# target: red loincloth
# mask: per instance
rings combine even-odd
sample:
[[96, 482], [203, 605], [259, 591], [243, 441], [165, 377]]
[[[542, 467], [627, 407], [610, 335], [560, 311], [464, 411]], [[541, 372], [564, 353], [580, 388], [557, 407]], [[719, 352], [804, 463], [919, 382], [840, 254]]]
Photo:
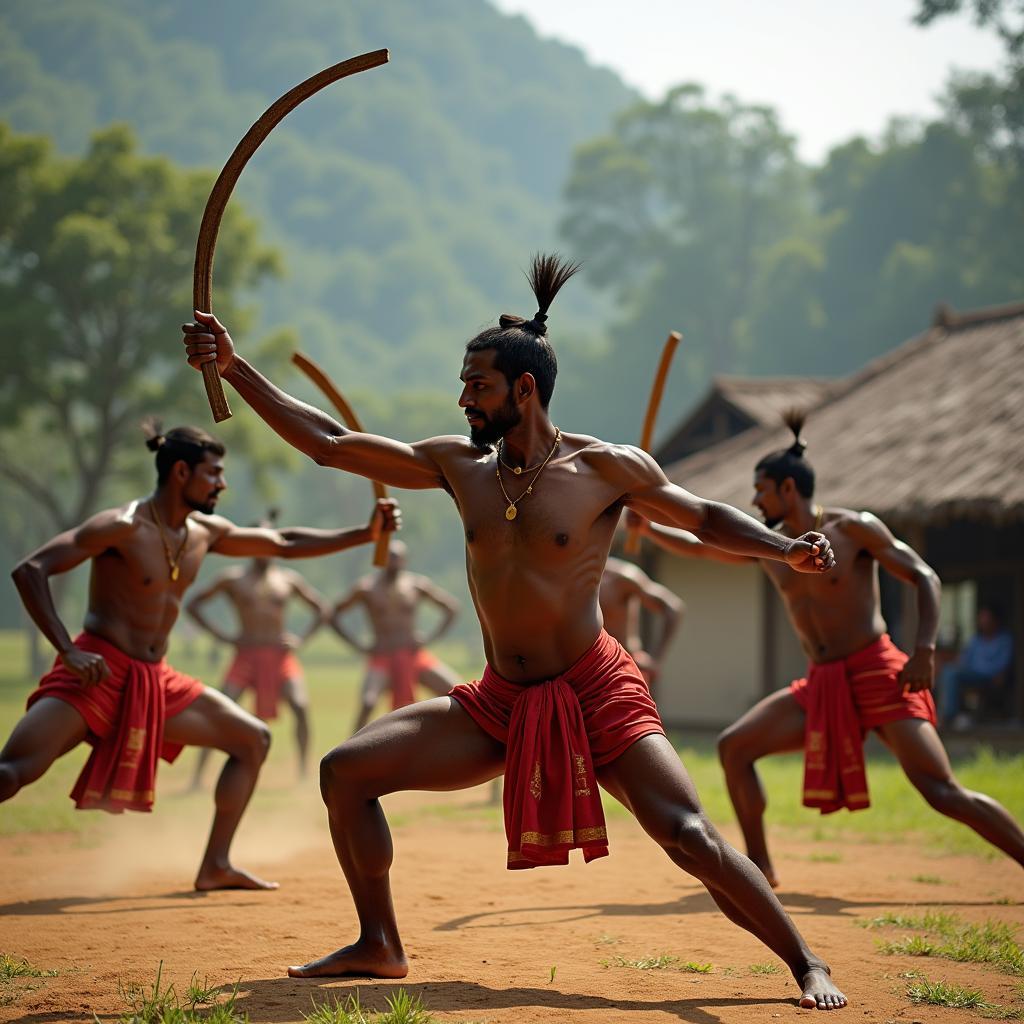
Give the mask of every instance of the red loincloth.
[[806, 713], [803, 804], [830, 813], [845, 807], [851, 810], [864, 809], [870, 805], [863, 752], [863, 740], [868, 730], [890, 722], [917, 718], [936, 724], [936, 710], [931, 691], [906, 692], [898, 677], [908, 658], [886, 635], [844, 659], [810, 666], [807, 678], [795, 680], [789, 690]]
[[255, 715], [263, 721], [273, 721], [277, 716], [281, 695], [287, 680], [303, 678], [301, 666], [295, 654], [288, 648], [276, 645], [240, 646], [225, 676], [225, 685], [231, 684], [242, 690], [252, 688], [255, 692]]
[[481, 681], [456, 686], [450, 694], [485, 732], [506, 745], [504, 811], [509, 869], [568, 863], [569, 850], [581, 848], [586, 862], [608, 854], [608, 841], [595, 769], [613, 761], [644, 735], [665, 733], [656, 706], [635, 663], [618, 642], [603, 630], [591, 648], [559, 677], [538, 684], [517, 684], [503, 679], [488, 666]]
[[71, 705], [84, 718], [89, 730], [87, 741], [94, 747], [71, 793], [78, 809], [101, 809], [113, 813], [151, 810], [154, 799], [158, 755], [173, 763], [184, 745], [163, 741], [164, 723], [188, 707], [205, 690], [202, 683], [171, 668], [164, 660], [154, 663], [133, 659], [105, 639], [85, 632], [74, 639], [76, 648], [102, 655], [110, 670], [110, 676], [99, 684], [88, 686], [61, 664], [59, 657], [27, 701], [27, 709], [44, 697], [57, 698]]
[[369, 670], [387, 673], [391, 690], [393, 710], [415, 703], [415, 686], [421, 671], [433, 668], [438, 663], [437, 659], [424, 648], [409, 648], [388, 652], [372, 654], [369, 658]]

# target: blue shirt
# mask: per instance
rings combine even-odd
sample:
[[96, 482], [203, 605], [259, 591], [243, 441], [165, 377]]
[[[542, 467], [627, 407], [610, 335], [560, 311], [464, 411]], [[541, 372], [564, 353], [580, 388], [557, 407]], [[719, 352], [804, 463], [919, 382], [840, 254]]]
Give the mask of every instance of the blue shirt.
[[1013, 652], [1013, 642], [1010, 633], [1004, 631], [989, 637], [978, 635], [973, 636], [960, 656], [959, 662], [962, 666], [983, 676], [993, 677], [1005, 671], [1009, 668]]

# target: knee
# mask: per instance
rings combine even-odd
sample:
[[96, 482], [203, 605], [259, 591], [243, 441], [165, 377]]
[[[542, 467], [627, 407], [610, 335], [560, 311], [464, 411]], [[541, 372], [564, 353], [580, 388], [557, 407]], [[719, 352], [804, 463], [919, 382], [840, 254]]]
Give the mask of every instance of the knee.
[[719, 873], [723, 860], [723, 842], [712, 824], [703, 813], [685, 813], [676, 820], [674, 830], [674, 848], [682, 860], [682, 866], [693, 875], [703, 880], [713, 878]]
[[348, 743], [343, 743], [326, 754], [320, 761], [320, 783], [321, 793], [325, 803], [329, 804], [336, 803], [342, 795], [353, 790], [359, 778], [358, 765], [358, 757], [352, 745]]
[[262, 765], [268, 755], [271, 743], [271, 732], [268, 726], [261, 720], [252, 724], [247, 733], [242, 753], [245, 759], [256, 765]]
[[652, 836], [680, 866], [701, 880], [715, 876], [722, 862], [723, 841], [703, 812], [686, 811], [666, 818]]
[[727, 772], [753, 759], [750, 755], [741, 732], [727, 728], [718, 738], [717, 745], [718, 756], [723, 769]]
[[954, 777], [929, 779], [923, 783], [919, 783], [919, 789], [929, 806], [940, 813], [947, 815], [954, 815], [970, 800], [970, 794]]

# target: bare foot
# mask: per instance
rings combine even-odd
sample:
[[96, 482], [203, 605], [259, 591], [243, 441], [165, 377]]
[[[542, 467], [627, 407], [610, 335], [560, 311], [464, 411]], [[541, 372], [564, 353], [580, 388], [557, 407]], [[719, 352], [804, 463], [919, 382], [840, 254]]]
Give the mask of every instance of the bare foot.
[[208, 868], [202, 867], [194, 882], [194, 888], [198, 891], [209, 891], [227, 889], [266, 890], [273, 890], [279, 888], [279, 883], [265, 881], [245, 871], [228, 866], [224, 868], [216, 867]]
[[810, 967], [803, 976], [801, 986], [803, 993], [799, 1002], [800, 1008], [826, 1010], [841, 1009], [848, 1005], [847, 997], [833, 984], [828, 967], [823, 965]]
[[290, 966], [287, 972], [289, 976], [302, 978], [350, 976], [385, 978], [390, 979], [404, 978], [408, 973], [408, 964], [403, 952], [396, 953], [387, 946], [360, 941], [301, 966]]

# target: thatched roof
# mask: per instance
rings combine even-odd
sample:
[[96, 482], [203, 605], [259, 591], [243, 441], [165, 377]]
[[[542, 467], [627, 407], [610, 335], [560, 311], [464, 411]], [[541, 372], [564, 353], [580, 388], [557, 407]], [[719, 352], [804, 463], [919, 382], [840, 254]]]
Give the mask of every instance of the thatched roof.
[[837, 384], [837, 380], [800, 377], [746, 377], [721, 375], [714, 378], [710, 389], [704, 398], [656, 447], [654, 454], [661, 463], [674, 461], [757, 425], [775, 425], [784, 410], [796, 404], [803, 408], [817, 405]]
[[[895, 521], [923, 523], [962, 518], [997, 520], [1024, 519], [1024, 305], [1020, 304], [960, 314], [942, 306], [931, 328], [869, 364], [813, 406], [803, 433], [817, 477], [817, 495], [828, 504], [866, 509]], [[791, 435], [782, 425], [754, 427], [666, 467], [669, 478], [697, 494], [747, 508], [752, 494], [753, 467], [762, 455], [791, 443]], [[801, 394], [795, 390], [783, 408], [801, 404]]]

